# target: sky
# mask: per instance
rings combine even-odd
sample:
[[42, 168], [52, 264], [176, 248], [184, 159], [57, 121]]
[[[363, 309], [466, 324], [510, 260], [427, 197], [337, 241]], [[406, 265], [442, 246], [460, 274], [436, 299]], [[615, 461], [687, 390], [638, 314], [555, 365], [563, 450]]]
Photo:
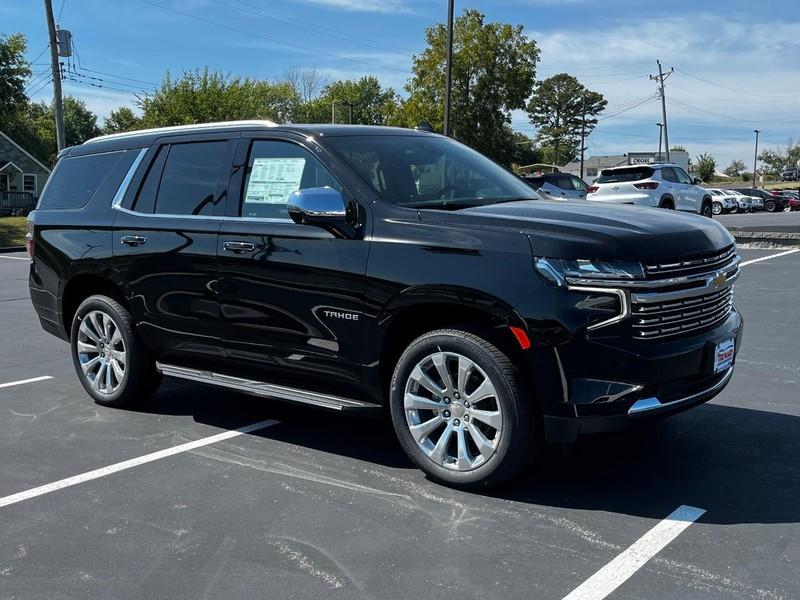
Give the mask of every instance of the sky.
[[[661, 109], [656, 84], [648, 76], [657, 73], [657, 58], [667, 70], [675, 68], [666, 85], [670, 145], [684, 145], [693, 158], [705, 151], [715, 156], [721, 169], [737, 158], [749, 165], [753, 162], [754, 129], [760, 129], [760, 148], [778, 148], [800, 139], [800, 3], [796, 0], [671, 0], [659, 3], [636, 0], [456, 0], [456, 13], [468, 8], [479, 9], [489, 20], [520, 25], [541, 50], [537, 79], [564, 72], [574, 75], [590, 89], [604, 94], [609, 104], [596, 129], [587, 140], [588, 156], [657, 149]], [[52, 0], [60, 27], [71, 30], [83, 76], [80, 82], [64, 81], [65, 92], [80, 98], [102, 118], [119, 105], [134, 106], [135, 96], [159, 84], [167, 70], [174, 73], [203, 66], [237, 75], [269, 79], [280, 79], [288, 70], [315, 68], [334, 79], [374, 75], [403, 94], [413, 55], [424, 49], [425, 28], [445, 20], [447, 0]], [[49, 99], [53, 91], [48, 83], [46, 26], [42, 1], [0, 0], [0, 33], [26, 33], [35, 79], [29, 91], [37, 99]], [[523, 111], [514, 112], [512, 127], [528, 135], [536, 133]]]

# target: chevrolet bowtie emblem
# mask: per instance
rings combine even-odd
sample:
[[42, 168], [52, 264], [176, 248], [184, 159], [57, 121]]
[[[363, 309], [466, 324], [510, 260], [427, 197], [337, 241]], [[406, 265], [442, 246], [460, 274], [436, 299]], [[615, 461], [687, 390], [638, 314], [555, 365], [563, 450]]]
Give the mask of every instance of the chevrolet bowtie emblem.
[[707, 281], [707, 287], [711, 287], [717, 289], [721, 288], [725, 286], [727, 282], [727, 277], [725, 273], [719, 273], [714, 276], [709, 278]]

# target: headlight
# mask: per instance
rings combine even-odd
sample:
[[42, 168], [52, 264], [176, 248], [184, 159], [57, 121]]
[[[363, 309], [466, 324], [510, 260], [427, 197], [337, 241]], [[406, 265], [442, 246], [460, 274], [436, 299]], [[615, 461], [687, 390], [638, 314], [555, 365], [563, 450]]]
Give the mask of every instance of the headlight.
[[538, 257], [534, 259], [536, 269], [547, 281], [559, 287], [565, 286], [570, 279], [609, 280], [631, 280], [644, 278], [644, 271], [641, 263], [634, 261], [611, 261], [584, 259], [563, 259]]

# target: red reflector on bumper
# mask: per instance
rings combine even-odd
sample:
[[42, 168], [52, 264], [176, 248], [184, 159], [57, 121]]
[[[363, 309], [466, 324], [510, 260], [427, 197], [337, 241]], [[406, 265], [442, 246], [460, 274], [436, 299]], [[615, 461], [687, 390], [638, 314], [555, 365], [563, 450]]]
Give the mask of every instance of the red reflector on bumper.
[[516, 327], [511, 326], [509, 328], [519, 344], [522, 350], [526, 350], [530, 348], [532, 344], [527, 334], [523, 329]]

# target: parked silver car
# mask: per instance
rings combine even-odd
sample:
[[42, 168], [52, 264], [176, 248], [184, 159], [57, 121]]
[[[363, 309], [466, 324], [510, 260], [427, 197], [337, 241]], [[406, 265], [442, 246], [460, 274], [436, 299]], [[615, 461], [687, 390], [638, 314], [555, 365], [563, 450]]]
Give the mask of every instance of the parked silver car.
[[736, 213], [739, 209], [739, 205], [735, 195], [731, 190], [713, 189], [707, 189], [712, 195], [712, 211], [714, 215], [718, 215], [728, 213]]

